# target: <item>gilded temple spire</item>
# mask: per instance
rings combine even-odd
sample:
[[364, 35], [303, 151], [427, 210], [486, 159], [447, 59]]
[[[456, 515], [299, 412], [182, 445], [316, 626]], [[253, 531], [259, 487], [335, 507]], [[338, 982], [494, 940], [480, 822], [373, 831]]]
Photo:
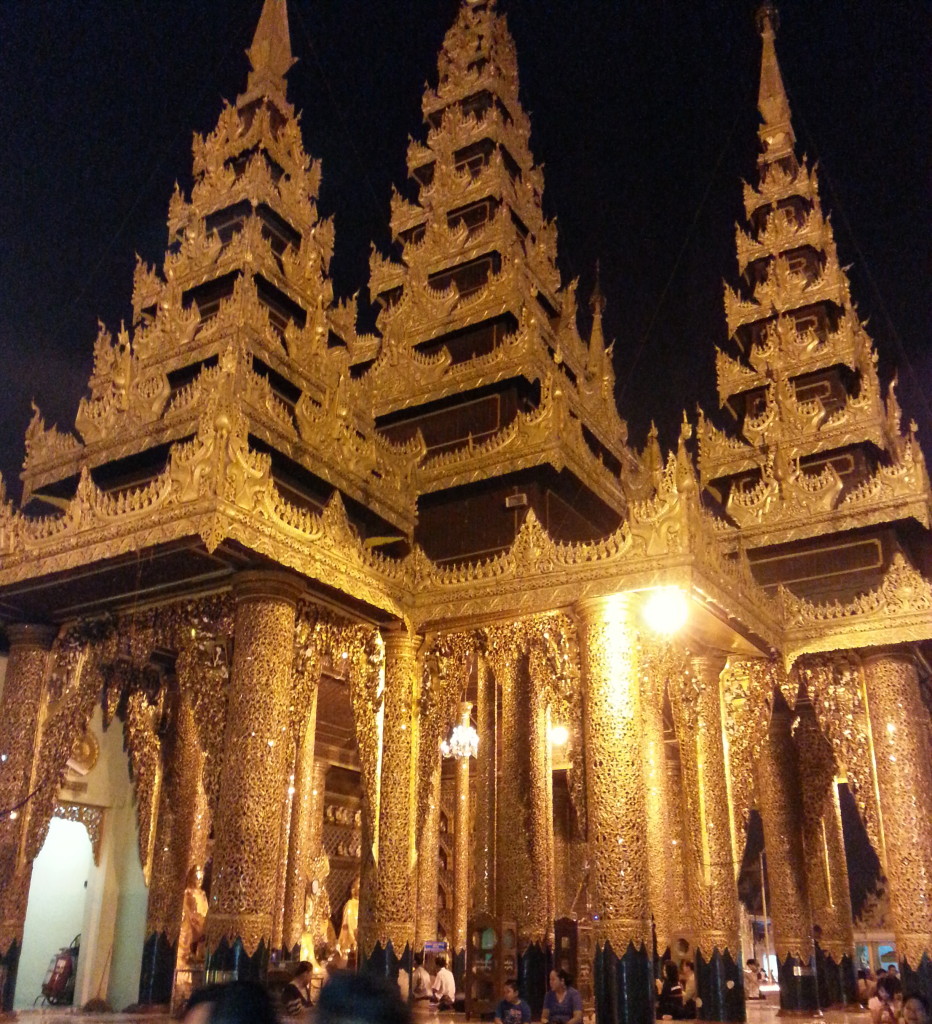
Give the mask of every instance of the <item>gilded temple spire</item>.
[[246, 92], [237, 98], [237, 106], [242, 107], [261, 97], [266, 97], [283, 104], [285, 96], [285, 76], [295, 62], [291, 49], [286, 0], [265, 0], [252, 44], [246, 52], [252, 67], [248, 80]]
[[822, 208], [816, 171], [796, 155], [789, 106], [775, 50], [776, 10], [766, 3], [757, 14], [762, 46], [759, 103], [761, 118], [758, 183], [745, 186], [744, 201], [747, 223], [737, 228], [738, 287], [725, 286], [725, 308], [730, 341], [716, 356], [720, 403], [737, 419], [739, 437], [710, 423], [700, 412], [699, 442], [702, 482], [721, 503], [732, 523], [746, 530], [765, 530], [772, 544], [780, 536], [809, 537], [826, 531], [837, 516], [877, 521], [878, 507], [896, 497], [901, 516], [928, 522], [928, 482], [920, 450], [912, 434], [903, 431], [892, 387], [884, 397], [878, 377], [876, 352], [852, 301], [847, 273], [840, 263], [831, 224]]
[[794, 156], [795, 135], [792, 127], [790, 109], [776, 53], [775, 38], [780, 21], [774, 3], [764, 2], [758, 10], [757, 23], [762, 41], [762, 54], [758, 106], [763, 123], [759, 131], [762, 145], [761, 163]]

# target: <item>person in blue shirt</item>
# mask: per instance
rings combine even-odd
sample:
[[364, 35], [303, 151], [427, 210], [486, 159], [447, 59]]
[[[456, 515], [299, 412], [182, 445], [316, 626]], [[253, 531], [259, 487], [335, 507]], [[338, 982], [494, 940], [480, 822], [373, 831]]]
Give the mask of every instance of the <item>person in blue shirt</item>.
[[497, 1006], [495, 1018], [495, 1024], [531, 1024], [531, 1011], [528, 1003], [520, 998], [518, 983], [516, 979], [510, 978], [505, 981], [503, 988], [504, 997]]
[[572, 985], [572, 977], [563, 968], [550, 971], [550, 989], [546, 994], [541, 1019], [541, 1024], [578, 1024], [582, 1024], [583, 1012], [581, 995]]

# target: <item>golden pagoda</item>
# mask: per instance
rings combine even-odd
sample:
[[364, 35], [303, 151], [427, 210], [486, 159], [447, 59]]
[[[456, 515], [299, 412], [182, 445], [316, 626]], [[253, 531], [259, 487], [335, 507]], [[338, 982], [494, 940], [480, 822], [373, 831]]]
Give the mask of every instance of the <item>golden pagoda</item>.
[[375, 334], [360, 332], [356, 302], [336, 301], [328, 275], [335, 227], [316, 210], [322, 168], [308, 156], [284, 80], [293, 62], [285, 0], [263, 0], [245, 90], [193, 147], [193, 189], [171, 195], [163, 266], [135, 268], [132, 324], [97, 334], [93, 371], [70, 432], [46, 423], [37, 407], [27, 432], [22, 507], [0, 501], [0, 620], [10, 649], [0, 699], [0, 979], [4, 1010], [21, 1003], [16, 977], [31, 968], [41, 862], [64, 821], [89, 838], [83, 939], [74, 1002], [131, 988], [141, 1004], [169, 1004], [209, 977], [269, 980], [300, 954], [393, 976], [444, 941], [471, 1016], [493, 1010], [503, 978], [514, 976], [539, 1014], [551, 966], [569, 968], [598, 1024], [654, 1020], [657, 966], [666, 957], [694, 960], [702, 1019], [744, 1021], [743, 959], [752, 954], [737, 897], [752, 811], [763, 821], [772, 932], [784, 1012], [853, 1001], [854, 940], [838, 783], [846, 782], [886, 882], [896, 952], [907, 984], [932, 995], [932, 766], [927, 702], [932, 615], [929, 480], [913, 427], [904, 430], [893, 387], [881, 391], [873, 345], [857, 315], [814, 173], [799, 156], [775, 50], [776, 12], [761, 8], [760, 164], [736, 241], [741, 282], [724, 293], [729, 336], [717, 357], [719, 397], [733, 424], [684, 418], [675, 451], [662, 452], [655, 430], [636, 452], [617, 409], [601, 287], [593, 289], [588, 339], [578, 330], [576, 284], [560, 279], [555, 225], [542, 214], [543, 175], [531, 154], [513, 39], [494, 0], [462, 0], [423, 100], [424, 135], [408, 145], [409, 194], [391, 196], [391, 254], [371, 253], [369, 288], [378, 309]]

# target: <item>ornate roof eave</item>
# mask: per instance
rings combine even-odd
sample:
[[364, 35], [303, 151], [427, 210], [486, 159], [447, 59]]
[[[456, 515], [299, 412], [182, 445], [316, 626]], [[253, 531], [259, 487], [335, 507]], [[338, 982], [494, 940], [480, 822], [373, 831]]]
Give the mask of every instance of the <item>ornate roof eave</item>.
[[784, 662], [788, 669], [801, 655], [877, 646], [884, 648], [899, 644], [909, 644], [932, 639], [932, 583], [910, 565], [901, 553], [896, 553], [879, 587], [846, 603], [818, 604], [796, 596], [784, 589], [779, 592], [785, 615]]
[[779, 165], [774, 165], [769, 168], [766, 180], [760, 182], [756, 188], [746, 183], [743, 186], [743, 199], [746, 216], [749, 220], [757, 210], [764, 206], [770, 206], [793, 196], [798, 196], [804, 199], [811, 200], [818, 198], [819, 193], [817, 177], [815, 169], [810, 170], [804, 160], [793, 171], [789, 172]]

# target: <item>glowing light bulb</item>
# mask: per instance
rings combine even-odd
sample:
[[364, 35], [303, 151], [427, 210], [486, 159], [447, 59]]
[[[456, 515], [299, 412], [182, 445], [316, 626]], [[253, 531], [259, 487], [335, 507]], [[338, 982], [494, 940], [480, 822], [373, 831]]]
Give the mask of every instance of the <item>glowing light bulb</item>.
[[549, 735], [551, 745], [559, 747], [564, 745], [568, 742], [569, 736], [567, 726], [558, 724], [551, 727]]
[[651, 591], [643, 607], [642, 614], [646, 623], [654, 632], [666, 635], [676, 633], [685, 623], [688, 616], [688, 599], [679, 587], [662, 587]]

